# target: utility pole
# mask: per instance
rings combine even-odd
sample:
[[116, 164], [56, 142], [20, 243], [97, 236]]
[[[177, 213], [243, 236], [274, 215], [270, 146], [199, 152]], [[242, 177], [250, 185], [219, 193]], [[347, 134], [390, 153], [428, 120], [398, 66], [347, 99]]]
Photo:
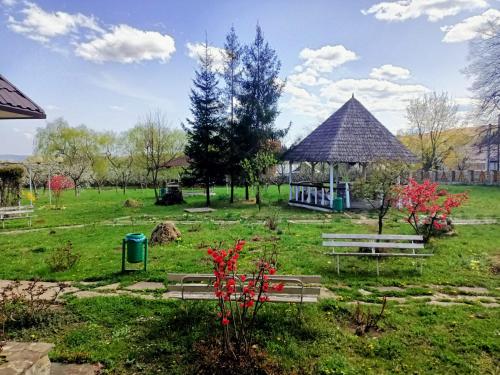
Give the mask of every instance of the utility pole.
[[486, 163], [487, 171], [490, 172], [491, 149], [491, 138], [492, 134], [491, 132], [492, 126], [493, 125], [489, 124], [487, 130], [486, 138], [487, 140], [487, 154]]

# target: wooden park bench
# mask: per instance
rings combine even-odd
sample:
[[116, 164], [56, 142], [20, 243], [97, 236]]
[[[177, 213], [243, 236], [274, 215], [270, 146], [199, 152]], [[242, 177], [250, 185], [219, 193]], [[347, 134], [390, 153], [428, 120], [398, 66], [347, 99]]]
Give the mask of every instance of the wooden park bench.
[[[371, 257], [377, 259], [377, 277], [379, 274], [379, 259], [390, 257], [423, 258], [432, 256], [434, 254], [417, 252], [424, 249], [423, 238], [421, 235], [405, 235], [349, 234], [331, 234], [323, 233], [322, 238], [326, 240], [322, 242], [324, 247], [334, 247], [333, 251], [324, 254], [337, 257], [337, 273], [340, 274], [340, 256], [363, 257]], [[339, 248], [351, 248], [366, 249], [367, 251], [348, 252], [336, 251]], [[420, 272], [422, 272], [422, 262], [420, 262]], [[379, 252], [382, 248], [384, 252]]]
[[[284, 287], [282, 291], [275, 291], [269, 290], [266, 294], [269, 298], [269, 302], [284, 303], [317, 303], [320, 292], [320, 286], [321, 276], [315, 275], [303, 275], [299, 276], [289, 275], [271, 275], [268, 280], [278, 283], [283, 283]], [[214, 291], [213, 283], [216, 277], [212, 274], [182, 274], [174, 273], [172, 274], [167, 274], [168, 286], [168, 296], [174, 298], [179, 298], [185, 300], [217, 300]], [[253, 275], [247, 275], [247, 280], [251, 279]]]
[[2, 221], [2, 228], [5, 229], [5, 221], [8, 220], [20, 219], [24, 218], [28, 219], [29, 226], [33, 225], [32, 224], [32, 219], [34, 211], [33, 206], [13, 206], [9, 207], [0, 207], [0, 221]]

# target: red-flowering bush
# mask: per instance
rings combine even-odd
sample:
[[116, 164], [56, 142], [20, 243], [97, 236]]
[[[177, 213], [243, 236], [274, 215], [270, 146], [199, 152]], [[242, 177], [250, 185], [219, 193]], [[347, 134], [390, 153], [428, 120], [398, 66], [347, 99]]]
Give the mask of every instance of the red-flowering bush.
[[432, 235], [445, 232], [451, 227], [451, 222], [449, 216], [454, 208], [459, 207], [468, 197], [467, 193], [452, 194], [443, 189], [438, 191], [438, 184], [426, 180], [420, 184], [413, 179], [409, 179], [407, 186], [400, 186], [396, 188], [397, 192], [396, 199], [400, 210], [405, 211], [407, 215], [407, 222], [413, 227], [417, 234], [422, 234], [426, 243]]
[[285, 286], [281, 283], [272, 283], [270, 276], [275, 274], [277, 261], [276, 253], [265, 256], [256, 262], [256, 268], [251, 275], [238, 274], [238, 260], [246, 242], [240, 240], [235, 243], [234, 247], [227, 249], [220, 248], [216, 249], [209, 248], [208, 253], [211, 257], [213, 264], [213, 271], [215, 278], [213, 285], [215, 295], [218, 299], [218, 310], [217, 319], [222, 326], [224, 349], [234, 354], [244, 354], [249, 352], [249, 340], [252, 336], [252, 332], [257, 314], [265, 303], [269, 301], [268, 291], [282, 291]]
[[55, 175], [48, 181], [48, 186], [55, 198], [56, 207], [59, 207], [60, 198], [62, 193], [64, 190], [74, 188], [74, 184], [72, 180], [65, 176], [61, 175]]

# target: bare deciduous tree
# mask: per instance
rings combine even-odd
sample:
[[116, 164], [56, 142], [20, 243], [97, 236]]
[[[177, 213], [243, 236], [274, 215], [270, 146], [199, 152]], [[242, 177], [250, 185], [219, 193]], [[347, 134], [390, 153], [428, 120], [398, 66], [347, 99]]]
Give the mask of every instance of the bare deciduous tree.
[[500, 110], [500, 24], [491, 22], [482, 30], [479, 36], [471, 41], [469, 47], [469, 64], [465, 71], [468, 77], [474, 79], [471, 88], [480, 102], [479, 110], [481, 117], [491, 120], [492, 115], [494, 117], [496, 112]]
[[139, 123], [130, 133], [134, 143], [135, 148], [141, 160], [151, 179], [155, 194], [155, 199], [159, 199], [158, 189], [159, 187], [159, 174], [162, 168], [164, 168], [166, 163], [181, 155], [185, 145], [185, 140], [184, 133], [180, 130], [172, 128], [167, 120], [165, 115], [159, 111], [155, 111], [148, 114], [143, 122]]
[[429, 170], [439, 168], [450, 151], [450, 147], [447, 143], [447, 135], [446, 131], [456, 126], [458, 122], [457, 113], [458, 107], [449, 96], [447, 93], [438, 94], [434, 92], [415, 99], [411, 100], [407, 108], [407, 117], [409, 124], [408, 134], [416, 135], [418, 138], [418, 151], [420, 154], [423, 170]]

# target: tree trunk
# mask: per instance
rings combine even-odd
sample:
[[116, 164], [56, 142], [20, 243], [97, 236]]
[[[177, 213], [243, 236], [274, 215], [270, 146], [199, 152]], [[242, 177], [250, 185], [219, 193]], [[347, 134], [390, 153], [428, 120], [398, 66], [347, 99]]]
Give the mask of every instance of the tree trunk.
[[383, 217], [379, 215], [378, 220], [378, 233], [379, 235], [382, 234], [383, 226]]
[[245, 200], [247, 200], [248, 202], [249, 198], [249, 186], [245, 178]]
[[261, 206], [260, 189], [260, 185], [258, 184], [257, 184], [256, 189], [256, 203], [258, 206], [260, 212]]
[[234, 203], [234, 177], [232, 174], [230, 177], [230, 203]]
[[209, 207], [210, 207], [210, 180], [207, 176], [206, 181], [206, 206]]

